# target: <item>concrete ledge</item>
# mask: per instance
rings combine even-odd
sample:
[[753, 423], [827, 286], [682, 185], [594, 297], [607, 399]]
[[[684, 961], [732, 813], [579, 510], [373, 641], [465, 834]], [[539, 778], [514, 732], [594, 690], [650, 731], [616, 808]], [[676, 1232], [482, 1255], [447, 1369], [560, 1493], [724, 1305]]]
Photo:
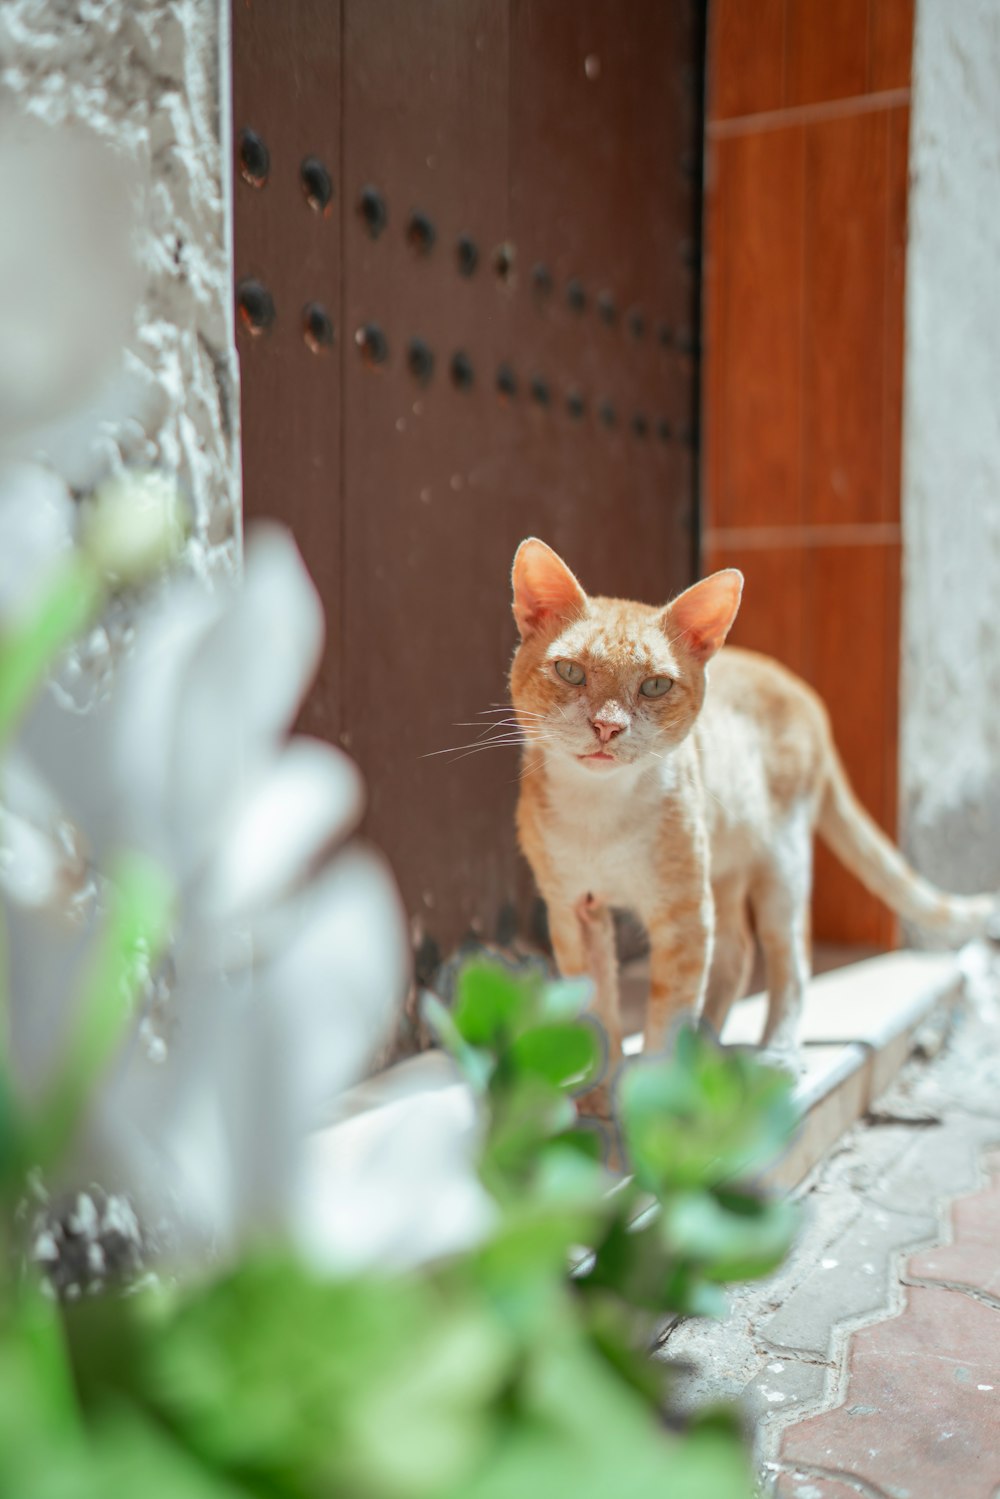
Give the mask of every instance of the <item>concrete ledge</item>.
[[[902, 951], [860, 961], [825, 973], [811, 981], [804, 1008], [801, 1034], [803, 1070], [795, 1095], [802, 1123], [787, 1153], [762, 1176], [766, 1183], [785, 1192], [797, 1186], [886, 1089], [914, 1048], [917, 1033], [932, 1014], [948, 1010], [961, 994], [962, 978], [957, 955]], [[474, 1124], [474, 1104], [452, 1060], [437, 1050], [406, 1060], [356, 1086], [339, 1099], [329, 1121], [330, 1134], [352, 1139], [364, 1122], [419, 1095], [433, 1095], [441, 1107], [465, 1107], [464, 1128]], [[758, 993], [735, 1006], [722, 1033], [725, 1044], [752, 1045], [761, 1037], [767, 997]], [[626, 1036], [623, 1048], [627, 1056], [642, 1052], [642, 1035]], [[638, 974], [633, 969], [626, 981], [634, 985]]]
[[798, 1185], [867, 1109], [871, 1098], [872, 1058], [868, 1048], [854, 1043], [841, 1046], [814, 1045], [804, 1049], [805, 1072], [796, 1089], [796, 1103], [803, 1121], [788, 1151], [761, 1177], [764, 1184], [782, 1191], [789, 1191]]
[[[918, 1031], [932, 1013], [952, 1007], [961, 993], [962, 979], [957, 955], [901, 951], [873, 958], [825, 973], [811, 981], [804, 1008], [801, 1035], [805, 1070], [795, 1093], [803, 1123], [789, 1151], [764, 1178], [770, 1183], [787, 1191], [799, 1184], [856, 1120], [864, 1115], [887, 1088], [912, 1051]], [[761, 1034], [767, 997], [755, 994], [735, 1007], [722, 1033], [726, 1044], [754, 1044]]]

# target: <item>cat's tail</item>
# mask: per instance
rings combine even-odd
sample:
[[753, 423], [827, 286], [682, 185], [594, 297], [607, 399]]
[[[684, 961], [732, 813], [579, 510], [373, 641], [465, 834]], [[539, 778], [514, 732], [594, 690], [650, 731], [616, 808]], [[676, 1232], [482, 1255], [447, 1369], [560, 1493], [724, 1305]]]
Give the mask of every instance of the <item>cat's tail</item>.
[[818, 833], [844, 865], [870, 890], [901, 917], [955, 945], [976, 937], [1000, 938], [1000, 897], [990, 894], [963, 896], [947, 894], [919, 876], [858, 801], [836, 749], [829, 746], [828, 773], [817, 826]]

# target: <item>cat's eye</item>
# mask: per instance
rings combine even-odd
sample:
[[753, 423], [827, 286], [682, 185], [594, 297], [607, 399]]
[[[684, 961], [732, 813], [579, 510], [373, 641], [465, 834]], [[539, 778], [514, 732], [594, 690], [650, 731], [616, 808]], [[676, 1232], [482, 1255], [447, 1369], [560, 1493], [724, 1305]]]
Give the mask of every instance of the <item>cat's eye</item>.
[[578, 663], [569, 660], [559, 659], [554, 664], [556, 673], [567, 683], [574, 686], [582, 685], [586, 679], [584, 670]]
[[666, 676], [655, 676], [646, 679], [640, 686], [640, 693], [646, 698], [657, 698], [666, 695], [673, 685], [673, 680]]

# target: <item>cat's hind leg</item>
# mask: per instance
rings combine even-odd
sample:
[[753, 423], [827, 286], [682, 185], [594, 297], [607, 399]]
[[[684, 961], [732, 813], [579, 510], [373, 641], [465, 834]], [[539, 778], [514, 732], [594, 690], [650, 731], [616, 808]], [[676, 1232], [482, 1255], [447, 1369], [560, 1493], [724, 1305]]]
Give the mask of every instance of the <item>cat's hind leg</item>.
[[753, 957], [753, 939], [748, 920], [746, 879], [742, 877], [718, 881], [712, 885], [715, 910], [715, 938], [703, 1017], [718, 1037], [721, 1033], [731, 1006], [746, 994]]
[[749, 892], [757, 935], [763, 951], [767, 975], [768, 1007], [761, 1045], [777, 1057], [793, 1057], [797, 1052], [799, 1024], [810, 973], [809, 912], [812, 881], [812, 829], [807, 815], [789, 817], [777, 831], [765, 861], [759, 866]]

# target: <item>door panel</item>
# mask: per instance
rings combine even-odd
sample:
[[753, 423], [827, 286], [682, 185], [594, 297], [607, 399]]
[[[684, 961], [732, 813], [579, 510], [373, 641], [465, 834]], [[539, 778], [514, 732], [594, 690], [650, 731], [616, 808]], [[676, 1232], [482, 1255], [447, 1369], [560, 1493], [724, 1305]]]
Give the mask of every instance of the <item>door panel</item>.
[[[237, 275], [270, 279], [290, 308], [316, 283], [336, 306], [336, 345], [329, 357], [313, 355], [276, 315], [271, 331], [254, 337], [240, 325], [248, 513], [274, 513], [291, 522], [326, 603], [331, 629], [330, 660], [308, 722], [350, 748], [369, 780], [368, 831], [390, 856], [416, 924], [446, 950], [471, 927], [492, 934], [498, 916], [531, 891], [512, 836], [519, 759], [513, 747], [452, 758], [437, 751], [475, 741], [486, 710], [502, 701], [514, 639], [508, 573], [517, 541], [534, 533], [556, 545], [590, 589], [660, 601], [691, 580], [695, 553], [702, 8], [651, 1], [622, 8], [588, 0], [341, 0], [340, 10], [288, 0], [283, 7], [234, 7], [236, 132], [262, 118], [289, 161], [314, 136], [338, 163], [333, 213], [279, 226], [264, 221], [301, 210], [302, 202], [237, 181]], [[315, 262], [312, 231], [330, 230]], [[298, 65], [296, 49], [312, 48], [310, 67]]]

